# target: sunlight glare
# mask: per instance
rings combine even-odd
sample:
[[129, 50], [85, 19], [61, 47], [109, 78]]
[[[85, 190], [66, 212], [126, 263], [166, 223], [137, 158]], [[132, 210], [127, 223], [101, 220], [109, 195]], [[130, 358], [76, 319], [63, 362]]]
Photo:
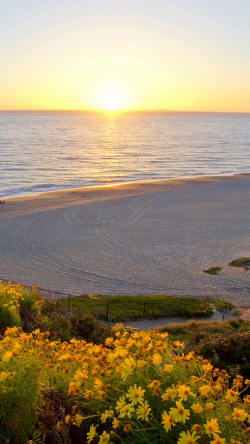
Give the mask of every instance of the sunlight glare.
[[121, 109], [122, 107], [122, 96], [120, 92], [116, 90], [110, 90], [105, 93], [104, 96], [103, 100], [105, 109], [109, 111], [116, 111]]

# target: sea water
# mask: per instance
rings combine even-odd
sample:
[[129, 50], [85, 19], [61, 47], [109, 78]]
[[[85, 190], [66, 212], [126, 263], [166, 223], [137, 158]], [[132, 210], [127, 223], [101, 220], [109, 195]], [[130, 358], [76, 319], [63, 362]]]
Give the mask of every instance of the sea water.
[[1, 111], [0, 116], [0, 196], [7, 196], [56, 190], [84, 186], [90, 186], [191, 176], [230, 174], [250, 172], [250, 114], [218, 113], [131, 112], [127, 113], [61, 112], [13, 112]]

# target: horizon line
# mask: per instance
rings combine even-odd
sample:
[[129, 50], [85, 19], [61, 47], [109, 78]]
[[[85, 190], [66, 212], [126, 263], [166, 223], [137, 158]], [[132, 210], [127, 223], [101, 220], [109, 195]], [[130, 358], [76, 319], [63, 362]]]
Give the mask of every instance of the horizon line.
[[100, 109], [58, 109], [53, 109], [0, 109], [0, 112], [28, 112], [44, 112], [51, 113], [55, 112], [62, 113], [70, 112], [75, 113], [96, 113], [111, 114], [134, 113], [193, 113], [205, 113], [222, 114], [220, 113], [229, 114], [250, 114], [250, 111], [219, 111], [201, 110], [203, 111], [195, 110], [174, 110], [161, 108], [143, 109], [110, 110]]

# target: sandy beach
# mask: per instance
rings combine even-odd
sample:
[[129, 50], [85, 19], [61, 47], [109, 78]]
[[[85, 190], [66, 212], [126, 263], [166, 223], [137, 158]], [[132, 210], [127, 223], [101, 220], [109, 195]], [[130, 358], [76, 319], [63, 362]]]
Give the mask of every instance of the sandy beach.
[[[74, 189], [29, 196], [6, 198], [0, 206], [0, 278], [28, 285], [36, 284], [43, 288], [57, 290], [76, 295], [85, 294], [163, 294], [218, 297], [232, 302], [236, 305], [250, 306], [250, 271], [227, 266], [230, 261], [239, 257], [250, 256], [250, 174], [231, 176], [217, 176], [188, 178], [112, 186]], [[218, 276], [212, 276], [202, 271], [211, 266], [218, 266], [223, 269]]]

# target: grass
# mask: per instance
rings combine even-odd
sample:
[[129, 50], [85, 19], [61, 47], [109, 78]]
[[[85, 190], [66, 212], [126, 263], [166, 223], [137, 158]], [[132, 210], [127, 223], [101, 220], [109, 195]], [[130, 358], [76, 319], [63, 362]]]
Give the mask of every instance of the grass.
[[228, 265], [234, 267], [242, 267], [248, 265], [250, 265], [250, 257], [241, 257], [243, 258], [238, 258], [230, 262]]
[[183, 323], [172, 323], [165, 326], [157, 327], [156, 330], [161, 333], [165, 332], [169, 332], [170, 339], [174, 340], [179, 339], [183, 340], [185, 339], [189, 340], [193, 338], [197, 333], [202, 334], [202, 333], [213, 334], [222, 334], [233, 333], [236, 331], [250, 331], [250, 323], [241, 319], [233, 319], [235, 320], [219, 321], [215, 321], [205, 320], [199, 321], [191, 320], [187, 322]]
[[211, 275], [218, 275], [219, 273], [222, 269], [221, 267], [211, 267], [206, 270], [204, 270], [202, 271]]
[[182, 297], [162, 295], [154, 295], [150, 296], [140, 295], [133, 296], [129, 295], [112, 296], [104, 295], [94, 295], [96, 296], [74, 297], [67, 299], [59, 299], [57, 302], [57, 311], [75, 310], [76, 309], [93, 315], [100, 319], [107, 319], [108, 315], [115, 321], [121, 321], [145, 318], [157, 318], [170, 316], [195, 317], [210, 317], [213, 313], [213, 306], [218, 310], [226, 308], [230, 309], [234, 308], [232, 304], [221, 301], [205, 299], [198, 299], [186, 297]]

